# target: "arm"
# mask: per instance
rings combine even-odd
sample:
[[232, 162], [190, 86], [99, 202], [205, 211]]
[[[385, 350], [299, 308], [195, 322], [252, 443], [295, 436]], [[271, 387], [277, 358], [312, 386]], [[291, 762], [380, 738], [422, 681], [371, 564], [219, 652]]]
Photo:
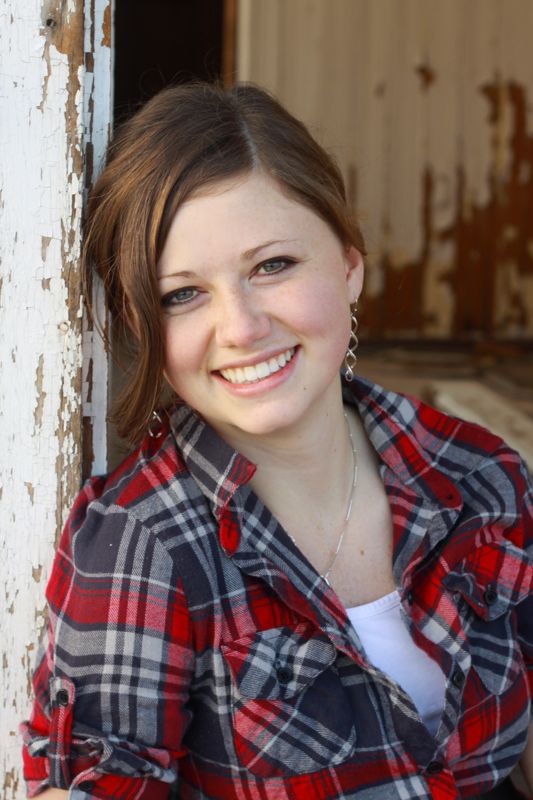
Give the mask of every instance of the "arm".
[[533, 797], [533, 724], [531, 724], [529, 730], [528, 742], [525, 750], [519, 763], [520, 771], [516, 781], [517, 787], [523, 791], [527, 791], [528, 797]]
[[156, 537], [122, 509], [93, 503], [79, 527], [67, 526], [58, 549], [47, 591], [49, 610], [49, 636], [34, 673], [35, 702], [31, 721], [23, 726], [25, 742], [25, 772], [30, 796], [41, 796], [42, 788], [79, 786], [88, 795], [102, 798], [124, 796], [125, 787], [138, 798], [166, 799], [176, 775], [176, 761], [182, 753], [181, 739], [190, 719], [185, 707], [194, 659], [186, 600], [172, 559]]
[[[530, 690], [533, 695], [533, 598], [531, 594], [519, 610], [518, 623], [518, 639], [530, 677]], [[527, 796], [533, 798], [533, 723], [530, 722], [527, 745], [517, 768], [512, 774], [513, 780], [519, 790], [527, 794]], [[524, 465], [523, 470], [525, 474], [526, 488], [523, 500], [523, 511], [524, 529], [526, 533], [524, 545], [533, 559], [533, 493], [532, 482]]]

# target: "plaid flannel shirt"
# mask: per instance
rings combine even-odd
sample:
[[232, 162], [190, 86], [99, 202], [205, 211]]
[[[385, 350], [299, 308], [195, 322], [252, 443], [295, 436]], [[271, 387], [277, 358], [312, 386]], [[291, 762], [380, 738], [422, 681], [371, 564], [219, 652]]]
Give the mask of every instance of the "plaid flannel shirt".
[[521, 458], [493, 434], [361, 379], [344, 388], [346, 402], [356, 405], [377, 454], [392, 511], [394, 538], [393, 571], [405, 619], [414, 641], [441, 666], [447, 681], [445, 708], [435, 738], [424, 727], [411, 698], [391, 678], [370, 664], [341, 602], [247, 485], [255, 466], [233, 450], [187, 406], [175, 408], [159, 439], [149, 439], [110, 476], [91, 479], [78, 497], [61, 539], [48, 587], [49, 629], [34, 674], [35, 699], [31, 719], [23, 724], [25, 772], [31, 797], [49, 786], [70, 787], [70, 798], [193, 798], [259, 800], [416, 800], [470, 797], [491, 789], [512, 770], [525, 746], [530, 713], [533, 618], [531, 549], [533, 528], [533, 490]]

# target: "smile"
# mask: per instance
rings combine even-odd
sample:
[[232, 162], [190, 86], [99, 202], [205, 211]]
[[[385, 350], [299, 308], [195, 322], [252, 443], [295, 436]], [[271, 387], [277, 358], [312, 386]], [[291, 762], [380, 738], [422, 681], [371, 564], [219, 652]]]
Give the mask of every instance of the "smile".
[[268, 377], [282, 369], [293, 358], [296, 348], [293, 347], [265, 361], [260, 362], [254, 365], [237, 368], [231, 368], [220, 370], [220, 374], [229, 382], [233, 384], [245, 384], [254, 383]]

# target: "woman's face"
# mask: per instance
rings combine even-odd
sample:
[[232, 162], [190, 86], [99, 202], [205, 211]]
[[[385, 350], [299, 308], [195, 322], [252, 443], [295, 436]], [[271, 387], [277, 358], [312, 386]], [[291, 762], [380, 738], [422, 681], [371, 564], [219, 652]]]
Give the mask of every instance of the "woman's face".
[[259, 172], [221, 183], [181, 205], [172, 223], [158, 267], [158, 282], [162, 305], [166, 378], [177, 394], [231, 441], [235, 434], [266, 435], [281, 431], [313, 414], [325, 414], [334, 394], [338, 401], [338, 371], [344, 357], [350, 333], [350, 305], [359, 296], [362, 283], [362, 259], [356, 248], [345, 249], [326, 223], [310, 209], [285, 195], [273, 180]]

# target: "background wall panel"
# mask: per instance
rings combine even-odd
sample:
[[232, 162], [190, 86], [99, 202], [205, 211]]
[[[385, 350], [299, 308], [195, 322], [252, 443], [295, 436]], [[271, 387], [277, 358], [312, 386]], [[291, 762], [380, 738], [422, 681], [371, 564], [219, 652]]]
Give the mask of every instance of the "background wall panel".
[[533, 2], [525, 0], [333, 0], [239, 0], [238, 77], [269, 87], [295, 114], [307, 122], [327, 148], [333, 151], [345, 176], [351, 200], [361, 219], [369, 244], [368, 275], [363, 314], [366, 333], [376, 339], [530, 339], [533, 335], [533, 144], [532, 116], [533, 70]]

